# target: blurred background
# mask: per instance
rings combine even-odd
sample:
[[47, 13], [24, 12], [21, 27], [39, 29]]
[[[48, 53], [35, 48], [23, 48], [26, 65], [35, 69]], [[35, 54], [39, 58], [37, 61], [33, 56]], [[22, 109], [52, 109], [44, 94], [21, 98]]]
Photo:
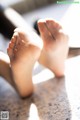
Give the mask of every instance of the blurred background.
[[[79, 18], [80, 10], [80, 0], [5, 0], [0, 0], [0, 50], [6, 52], [6, 49], [8, 45], [9, 41], [6, 40], [10, 40], [13, 33], [13, 30], [17, 27], [23, 27], [27, 28], [27, 24], [28, 25], [35, 28], [36, 26], [36, 21], [41, 18], [52, 18], [60, 22], [64, 27], [65, 31], [69, 34], [70, 38], [70, 42], [69, 43], [70, 47], [80, 47], [80, 33], [79, 35], [80, 27], [80, 23], [79, 25], [80, 17]], [[9, 9], [10, 8], [12, 9]]]

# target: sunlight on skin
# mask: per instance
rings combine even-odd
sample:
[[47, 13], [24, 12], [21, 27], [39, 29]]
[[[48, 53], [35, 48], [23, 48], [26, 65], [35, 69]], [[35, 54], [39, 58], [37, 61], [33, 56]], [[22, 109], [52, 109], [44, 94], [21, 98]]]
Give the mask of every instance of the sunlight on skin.
[[62, 25], [65, 31], [69, 36], [70, 40], [69, 41], [69, 46], [73, 47], [77, 47], [75, 46], [80, 47], [80, 4], [74, 4], [70, 5], [70, 6], [67, 11], [63, 17], [60, 22]]
[[[79, 18], [80, 14], [80, 5], [76, 4], [72, 4], [72, 6], [71, 4], [69, 8], [63, 17], [60, 22], [63, 26], [65, 32], [69, 34], [70, 39], [69, 42], [69, 46], [75, 47], [77, 47], [75, 46], [80, 47], [80, 35], [79, 30], [80, 32], [79, 28], [80, 30], [79, 24], [80, 26], [79, 22], [80, 24], [80, 16]], [[33, 77], [33, 79], [34, 83], [38, 83], [44, 81], [45, 81], [53, 77], [54, 77], [53, 73], [51, 72], [47, 69], [46, 69], [42, 71], [38, 74]], [[75, 14], [75, 18], [74, 16]]]
[[68, 98], [72, 112], [72, 114], [71, 112], [72, 116], [71, 120], [79, 120], [79, 118], [77, 118], [77, 112], [78, 114], [77, 107], [79, 107], [80, 103], [80, 97], [79, 93], [80, 89], [80, 56], [77, 57], [75, 57], [67, 60], [66, 63], [65, 78], [65, 84]]
[[38, 111], [36, 105], [32, 103], [30, 107], [29, 118], [28, 120], [42, 120], [39, 118]]

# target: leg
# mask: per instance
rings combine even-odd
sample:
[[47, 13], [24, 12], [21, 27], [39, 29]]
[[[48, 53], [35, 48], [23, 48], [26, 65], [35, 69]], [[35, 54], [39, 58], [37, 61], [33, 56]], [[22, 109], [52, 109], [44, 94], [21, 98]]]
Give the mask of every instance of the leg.
[[62, 30], [62, 28], [58, 23], [51, 19], [47, 19], [45, 20], [39, 20], [38, 25], [41, 36], [43, 40], [44, 46], [42, 51], [41, 54], [39, 61], [42, 64], [46, 67], [47, 67], [54, 72], [57, 77], [63, 76], [64, 74], [64, 65], [66, 57], [67, 57], [69, 47], [68, 49], [68, 36], [65, 34], [64, 33]]
[[43, 47], [43, 44], [41, 40], [34, 32], [30, 33], [30, 32], [26, 34], [24, 31], [18, 28], [19, 29], [16, 29], [14, 34], [9, 45], [9, 47], [7, 51], [8, 51], [8, 54], [10, 58], [11, 69], [12, 71], [14, 81], [17, 87], [17, 89], [21, 96], [23, 97], [30, 96], [28, 95], [32, 94], [33, 90], [32, 75], [32, 71], [35, 63], [38, 59], [40, 55], [42, 47]]
[[4, 79], [5, 77], [5, 80], [15, 88], [15, 87], [12, 76], [11, 71], [10, 64], [9, 66], [10, 62], [8, 55], [7, 55], [4, 53], [0, 51], [0, 77], [1, 75]]

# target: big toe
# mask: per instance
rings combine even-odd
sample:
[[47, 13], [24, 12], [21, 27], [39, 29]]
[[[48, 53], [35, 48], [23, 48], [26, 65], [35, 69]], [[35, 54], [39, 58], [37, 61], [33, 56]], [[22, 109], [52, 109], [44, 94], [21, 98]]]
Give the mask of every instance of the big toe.
[[24, 31], [22, 28], [17, 28], [13, 31], [16, 33], [17, 32], [22, 41], [23, 40], [27, 40], [26, 35], [25, 29]]
[[45, 42], [45, 40], [47, 40], [51, 38], [51, 33], [46, 24], [46, 23], [45, 19], [40, 19], [38, 22], [38, 26], [40, 33], [41, 36], [43, 41]]
[[7, 50], [7, 52], [10, 58], [11, 58], [13, 53], [12, 49], [8, 47]]
[[17, 44], [17, 33], [14, 33], [12, 38], [11, 39], [11, 40], [7, 49], [7, 52], [10, 58], [12, 58], [14, 55], [14, 51], [15, 47]]
[[47, 19], [46, 18], [46, 23], [49, 28], [51, 28], [53, 28], [50, 30], [53, 31], [51, 30], [54, 29], [53, 30], [57, 30], [62, 29], [62, 27], [58, 22], [53, 19], [49, 19], [51, 18]]
[[41, 35], [45, 35], [45, 33], [48, 33], [48, 29], [46, 27], [46, 23], [45, 19], [40, 19], [38, 22], [38, 27]]

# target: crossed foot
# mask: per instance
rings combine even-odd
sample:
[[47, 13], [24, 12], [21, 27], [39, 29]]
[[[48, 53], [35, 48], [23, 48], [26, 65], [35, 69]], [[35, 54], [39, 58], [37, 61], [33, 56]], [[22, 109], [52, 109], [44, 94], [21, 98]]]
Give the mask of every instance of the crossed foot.
[[43, 65], [48, 68], [53, 72], [54, 72], [57, 77], [60, 77], [64, 75], [64, 69], [65, 65], [64, 65], [66, 57], [67, 57], [69, 47], [68, 49], [68, 36], [64, 33], [61, 25], [52, 19], [47, 19], [45, 20], [40, 20], [38, 23], [39, 30], [44, 44], [42, 45], [44, 45], [39, 59], [39, 62]]
[[[54, 20], [48, 19], [49, 20], [45, 19], [47, 20], [39, 20], [38, 25], [42, 39], [35, 33], [32, 31], [30, 34], [27, 30], [26, 32], [18, 28], [15, 30], [12, 38], [7, 51], [10, 58], [11, 67], [14, 81], [21, 96], [24, 97], [30, 95], [33, 91], [32, 74], [33, 68], [36, 61], [39, 60], [40, 63], [46, 67], [47, 67], [54, 72], [56, 76], [60, 77], [60, 76], [64, 75], [64, 63], [67, 56], [68, 50], [68, 39], [67, 34], [66, 36], [62, 30], [62, 27], [56, 22]], [[43, 38], [43, 42], [42, 40]]]

